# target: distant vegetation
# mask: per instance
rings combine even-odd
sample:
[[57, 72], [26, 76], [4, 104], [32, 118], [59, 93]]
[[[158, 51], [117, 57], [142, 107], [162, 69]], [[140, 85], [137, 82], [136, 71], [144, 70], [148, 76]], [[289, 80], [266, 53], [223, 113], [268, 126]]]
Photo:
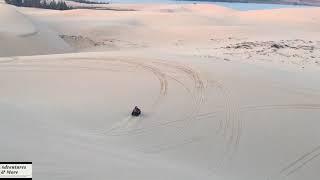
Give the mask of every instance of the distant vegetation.
[[45, 0], [41, 1], [43, 0], [5, 0], [6, 3], [11, 4], [16, 6], [27, 7], [43, 8], [46, 9], [62, 10], [66, 10], [73, 9], [67, 5], [64, 1], [58, 0], [59, 1], [52, 0], [49, 2], [48, 2]]
[[89, 0], [68, 0], [71, 1], [80, 3], [89, 4], [110, 4], [110, 2], [104, 2]]

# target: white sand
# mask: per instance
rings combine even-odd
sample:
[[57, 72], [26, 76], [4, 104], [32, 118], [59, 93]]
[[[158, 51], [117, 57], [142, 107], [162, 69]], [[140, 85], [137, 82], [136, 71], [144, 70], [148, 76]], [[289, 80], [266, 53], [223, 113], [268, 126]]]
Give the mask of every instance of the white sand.
[[6, 56], [27, 55], [52, 54], [50, 53], [64, 53], [73, 51], [71, 47], [59, 38], [58, 34], [53, 31], [47, 27], [47, 25], [41, 23], [35, 22], [29, 17], [27, 17], [16, 10], [17, 8], [4, 4], [0, 4], [0, 10], [1, 14], [0, 19], [1, 24], [0, 29], [0, 37], [1, 41], [0, 46], [0, 57]]
[[[124, 180], [130, 179], [145, 180], [155, 179], [160, 180], [195, 180], [315, 180], [319, 178], [320, 156], [320, 85], [319, 66], [317, 62], [320, 57], [320, 10], [316, 8], [239, 12], [211, 5], [111, 5], [115, 8], [132, 8], [140, 11], [100, 11], [88, 10], [56, 11], [21, 8], [16, 13], [11, 7], [0, 4], [1, 13], [14, 18], [13, 24], [4, 17], [0, 21], [8, 24], [7, 28], [1, 28], [0, 36], [7, 37], [6, 41], [0, 44], [1, 48], [8, 47], [6, 43], [14, 43], [19, 46], [19, 41], [10, 40], [39, 28], [28, 21], [50, 28], [50, 38], [54, 37], [54, 47], [64, 47], [62, 39], [57, 40], [60, 34], [76, 53], [55, 55], [43, 49], [40, 41], [19, 38], [29, 44], [24, 51], [17, 48], [9, 54], [0, 53], [4, 57], [0, 58], [0, 113], [1, 117], [0, 136], [0, 161], [34, 161], [34, 179], [101, 179]], [[143, 116], [133, 119], [130, 114], [135, 104], [142, 108]], [[37, 48], [36, 53], [50, 55], [22, 56], [33, 54], [32, 48]], [[10, 29], [17, 26], [16, 31], [8, 33]]]

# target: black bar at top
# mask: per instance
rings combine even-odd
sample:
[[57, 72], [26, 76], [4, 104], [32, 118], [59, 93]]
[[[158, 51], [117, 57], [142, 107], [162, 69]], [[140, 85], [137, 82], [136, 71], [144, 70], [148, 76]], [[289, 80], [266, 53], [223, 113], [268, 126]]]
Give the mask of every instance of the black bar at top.
[[0, 162], [0, 164], [32, 164], [32, 162]]
[[25, 180], [32, 180], [32, 178], [1, 178], [0, 176], [0, 180], [14, 180], [18, 179]]

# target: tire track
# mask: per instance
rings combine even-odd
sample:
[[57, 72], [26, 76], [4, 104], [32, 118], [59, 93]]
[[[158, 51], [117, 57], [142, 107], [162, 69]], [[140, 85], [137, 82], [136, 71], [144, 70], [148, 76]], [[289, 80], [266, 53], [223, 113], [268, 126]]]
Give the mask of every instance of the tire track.
[[[168, 89], [168, 81], [165, 73], [164, 73], [159, 69], [147, 63], [139, 62], [138, 63], [136, 59], [132, 60], [122, 58], [116, 59], [95, 58], [90, 58], [90, 60], [87, 59], [89, 58], [82, 58], [88, 62], [93, 60], [91, 59], [102, 61], [104, 62], [109, 61], [126, 63], [130, 65], [136, 66], [141, 68], [146, 71], [148, 71], [152, 73], [156, 76], [159, 81], [160, 85], [160, 94], [153, 106], [157, 106], [161, 99], [166, 96]], [[70, 58], [68, 59], [71, 60], [79, 60], [79, 58], [74, 58], [76, 59]]]
[[[221, 121], [220, 122], [220, 130], [224, 129], [224, 133], [227, 138], [227, 145], [230, 149], [230, 151], [225, 153], [231, 155], [226, 159], [231, 159], [231, 158], [236, 151], [240, 141], [242, 126], [242, 121], [240, 120], [237, 105], [231, 103], [230, 92], [220, 83], [216, 81], [215, 82], [214, 87], [219, 89], [223, 94], [225, 98], [225, 103], [226, 115], [225, 122]], [[200, 109], [202, 103], [203, 105], [205, 97], [203, 94], [204, 90], [204, 84], [199, 75], [194, 73], [192, 73], [192, 68], [191, 70], [187, 68], [184, 66], [180, 66], [174, 65], [173, 67], [183, 72], [189, 76], [194, 82], [194, 86], [197, 91], [196, 92], [200, 95], [196, 98], [197, 102], [196, 107]], [[194, 111], [195, 117], [192, 117], [192, 119], [199, 119], [198, 114], [199, 110]], [[165, 64], [167, 66], [172, 68], [172, 64]], [[230, 135], [228, 135], [228, 131], [230, 131]], [[163, 61], [161, 64], [164, 64]]]
[[[276, 104], [272, 105], [266, 105], [248, 106], [240, 107], [239, 110], [241, 112], [248, 112], [266, 110], [283, 110], [281, 109], [288, 110], [294, 110], [298, 109], [305, 110], [320, 110], [320, 104]], [[217, 112], [211, 112], [203, 114], [209, 116], [214, 114]]]
[[[183, 123], [181, 127], [176, 126], [177, 132], [181, 138], [186, 130], [186, 126], [190, 127], [192, 122], [199, 122], [215, 116], [221, 111], [217, 111], [214, 115], [213, 113], [199, 114], [201, 108], [206, 101], [206, 93], [208, 80], [203, 78], [199, 72], [186, 65], [177, 63], [169, 62], [162, 60], [151, 62], [149, 61], [124, 59], [88, 58], [81, 57], [83, 58], [66, 58], [58, 61], [67, 62], [71, 61], [81, 64], [79, 65], [67, 65], [69, 64], [57, 65], [38, 64], [32, 65], [25, 65], [25, 66], [41, 68], [59, 68], [63, 67], [67, 70], [74, 69], [88, 71], [88, 70], [97, 71], [106, 71], [119, 72], [125, 68], [128, 69], [140, 68], [145, 71], [152, 73], [158, 80], [160, 85], [159, 94], [154, 104], [154, 109], [168, 93], [169, 81], [170, 80], [182, 87], [191, 97], [191, 102], [193, 107], [191, 113], [185, 117], [160, 123], [155, 121], [149, 127], [136, 128], [136, 124], [131, 124], [132, 118], [126, 118], [120, 122], [114, 124], [107, 131], [103, 130], [97, 133], [109, 136], [113, 136], [136, 135], [140, 134], [153, 133], [152, 129], [159, 128], [164, 128], [177, 125], [177, 123]], [[242, 127], [239, 116], [237, 105], [232, 103], [230, 91], [219, 82], [214, 81], [213, 88], [217, 88], [222, 94], [225, 100], [224, 104], [225, 114], [225, 118], [220, 120], [218, 132], [222, 132], [225, 138], [228, 149], [221, 161], [220, 165], [227, 159], [231, 159], [236, 150], [240, 140]], [[180, 147], [181, 146], [199, 141], [198, 139], [184, 139], [174, 143], [157, 145], [151, 148], [148, 152], [153, 153], [158, 153]], [[165, 70], [168, 68], [172, 69], [182, 75], [182, 80], [172, 75], [167, 74]], [[84, 65], [80, 65], [84, 62], [93, 63], [102, 62], [100, 67], [89, 67]], [[106, 68], [103, 66], [113, 64], [120, 65], [116, 68]], [[143, 118], [138, 120], [140, 121], [144, 119]], [[191, 88], [189, 84], [191, 81]], [[163, 66], [166, 69], [162, 69]]]
[[[156, 123], [153, 125], [148, 126], [148, 128], [142, 128], [136, 129], [130, 132], [124, 133], [126, 134], [120, 134], [123, 135], [136, 134], [140, 134], [151, 130], [155, 128], [162, 127], [167, 127], [174, 124], [178, 122], [188, 121], [195, 117], [195, 111], [194, 111], [186, 118], [177, 119], [172, 121], [166, 122]], [[182, 68], [177, 65], [172, 66], [171, 64], [163, 62], [159, 62], [155, 61], [157, 62], [151, 62], [154, 64], [160, 65], [171, 68], [177, 70], [177, 66], [180, 69]], [[165, 75], [169, 78], [173, 78], [173, 80], [184, 87], [184, 89], [186, 89], [189, 94], [191, 91], [184, 82], [181, 81], [171, 76]], [[189, 77], [191, 76], [190, 73], [194, 71], [191, 68], [187, 69], [187, 68], [182, 71], [180, 70], [181, 72], [182, 72]], [[197, 81], [201, 81], [201, 79], [196, 75], [192, 75], [192, 80]], [[201, 107], [197, 104], [199, 103], [196, 103], [195, 106], [196, 107], [199, 109]], [[196, 89], [196, 86], [198, 85], [195, 85], [194, 89]], [[180, 134], [182, 130], [179, 130]], [[159, 69], [157, 70], [161, 71], [161, 69]], [[200, 85], [200, 87], [204, 87], [202, 86]], [[161, 73], [165, 74], [164, 72]], [[195, 81], [194, 84], [196, 84]], [[203, 84], [201, 83], [200, 83], [198, 84]], [[192, 109], [197, 109], [195, 108], [194, 108]], [[188, 74], [185, 73], [187, 72]]]
[[226, 150], [223, 156], [218, 164], [218, 168], [222, 168], [223, 164], [227, 162], [231, 161], [238, 148], [240, 141], [242, 130], [242, 121], [239, 115], [239, 108], [237, 104], [233, 103], [232, 102], [231, 94], [230, 90], [225, 87], [221, 82], [214, 82], [216, 83], [215, 87], [220, 90], [221, 94], [222, 93], [225, 100], [224, 103], [225, 118], [220, 120], [219, 128], [219, 132], [223, 135], [226, 141]]
[[[21, 68], [26, 68], [31, 71], [36, 71], [36, 69], [42, 69], [46, 68], [53, 69], [59, 69], [59, 70], [63, 69], [68, 71], [73, 70], [96, 71], [122, 72], [119, 69], [123, 70], [123, 65], [124, 65], [128, 66], [126, 64], [133, 66], [137, 66], [142, 69], [146, 71], [152, 72], [157, 78], [159, 80], [160, 88], [159, 96], [153, 106], [156, 106], [160, 101], [167, 93], [168, 89], [168, 82], [166, 78], [166, 75], [163, 73], [158, 69], [153, 67], [153, 66], [137, 62], [133, 62], [126, 60], [118, 60], [120, 59], [112, 60], [96, 59], [94, 60], [99, 61], [105, 63], [115, 62], [116, 63], [122, 63], [119, 68], [120, 69], [105, 68], [101, 67], [94, 67], [74, 65], [60, 64], [53, 64], [50, 62], [49, 64], [35, 62], [31, 64], [27, 63], [12, 64], [10, 63], [14, 61], [13, 60], [2, 62], [0, 68], [4, 68], [2, 67], [9, 68], [7, 67], [19, 68], [21, 71]], [[79, 59], [78, 58], [72, 59], [74, 58], [68, 59], [68, 58], [61, 61], [66, 62], [73, 60], [77, 62], [81, 61], [83, 64], [83, 61], [88, 62], [87, 58]], [[116, 127], [112, 127], [111, 130], [106, 131], [109, 132], [115, 131], [121, 129], [121, 126], [117, 125]], [[129, 123], [128, 119], [126, 122]], [[128, 131], [130, 130], [127, 127]], [[92, 61], [91, 59], [90, 64]], [[43, 71], [46, 72], [48, 71]], [[124, 125], [126, 124], [121, 124]]]
[[[182, 71], [180, 66], [179, 70], [186, 76], [193, 81], [194, 85], [193, 89], [194, 93], [186, 84], [186, 82], [180, 80], [173, 76], [166, 74], [167, 79], [172, 79], [172, 80], [183, 87], [188, 93], [188, 94], [192, 95], [194, 100], [192, 102], [194, 103], [194, 107], [198, 108], [198, 109], [202, 108], [200, 106], [204, 100], [204, 95], [200, 97], [198, 101], [197, 94], [199, 88], [204, 90], [204, 86], [201, 80], [198, 75], [190, 75], [190, 73], [194, 71], [190, 68], [191, 69], [183, 69]], [[121, 134], [117, 133], [118, 134], [112, 134], [113, 136], [126, 135], [133, 135], [144, 134], [149, 131], [155, 128], [161, 128], [167, 127], [177, 122], [185, 122], [191, 120], [195, 118], [198, 112], [199, 111], [193, 111], [190, 116], [186, 117], [188, 118], [179, 119], [172, 121], [159, 124], [155, 124], [151, 126], [148, 126], [148, 128], [144, 128], [136, 129], [130, 132], [126, 132]], [[180, 141], [176, 143], [170, 144], [162, 144], [151, 147], [151, 150], [145, 152], [147, 153], [158, 153], [181, 147], [181, 146], [193, 143], [199, 140], [191, 139], [187, 139], [180, 142]], [[177, 66], [172, 67], [171, 64], [169, 64], [165, 63], [166, 68], [174, 68], [175, 71], [177, 71]], [[161, 65], [163, 66], [164, 64], [156, 62], [153, 62], [153, 64]], [[178, 131], [180, 131], [180, 135], [181, 135], [182, 129]], [[201, 81], [201, 84], [196, 82]], [[160, 68], [159, 71], [161, 71]]]
[[280, 109], [278, 110], [285, 109], [289, 109], [287, 110], [293, 109], [310, 110], [316, 110], [320, 109], [320, 104], [279, 104], [277, 105], [264, 105], [252, 106], [248, 106], [240, 108], [242, 112], [243, 111], [250, 112], [250, 111], [267, 110], [275, 110]]
[[[159, 69], [145, 63], [136, 62], [128, 61], [130, 60], [118, 59], [114, 59], [94, 58], [90, 58], [90, 60], [87, 59], [89, 58], [75, 58], [71, 58], [61, 59], [63, 60], [57, 59], [60, 61], [66, 62], [71, 61], [77, 61], [75, 62], [84, 61], [90, 63], [93, 61], [108, 62], [118, 62], [125, 63], [132, 66], [137, 66], [145, 70], [153, 73], [158, 79], [160, 83], [160, 94], [156, 101], [153, 106], [155, 106], [159, 103], [160, 99], [164, 97], [167, 93], [168, 89], [168, 86], [167, 75], [164, 73]], [[79, 69], [83, 70], [104, 71], [118, 71], [113, 69], [108, 69], [99, 67], [99, 68], [95, 67], [79, 66], [71, 65], [73, 66], [63, 65], [50, 65], [44, 64], [40, 65], [40, 64], [36, 62], [38, 64], [36, 65], [32, 65], [28, 64], [23, 66], [37, 67], [40, 68], [56, 68], [61, 70], [61, 67], [66, 67], [72, 70], [73, 68], [79, 70]], [[184, 84], [175, 78], [171, 77], [169, 77], [182, 85]], [[184, 87], [185, 89], [189, 91], [188, 87]], [[12, 61], [7, 61], [8, 63]], [[11, 65], [14, 66], [15, 68], [15, 65]], [[7, 62], [2, 62], [5, 63]]]
[[[162, 97], [166, 95], [167, 94], [168, 84], [166, 77], [167, 76], [158, 69], [150, 65], [149, 65], [142, 63], [119, 59], [112, 60], [109, 59], [107, 60], [103, 58], [90, 58], [90, 60], [87, 59], [89, 58], [67, 58], [59, 61], [65, 61], [74, 60], [78, 62], [81, 61], [92, 62], [92, 59], [104, 62], [111, 62], [109, 61], [116, 62], [120, 62], [129, 64], [141, 67], [143, 69], [152, 72], [158, 79], [160, 83], [160, 93]], [[58, 68], [65, 67], [79, 69], [84, 70], [103, 71], [105, 70], [110, 71], [118, 72], [117, 70], [104, 68], [98, 67], [78, 66], [70, 65], [72, 66], [62, 65], [58, 65], [54, 66], [54, 65], [41, 64], [40, 66], [39, 62], [37, 65], [24, 64], [21, 66], [27, 67], [27, 66], [31, 67], [46, 68]], [[9, 63], [13, 61], [14, 60], [10, 60], [6, 61], [1, 61], [1, 63]], [[13, 66], [11, 67], [15, 67], [18, 65], [6, 65], [6, 67]]]
[[308, 163], [317, 158], [320, 156], [320, 152], [318, 153], [317, 154], [313, 156], [309, 159], [305, 161], [299, 166], [294, 169], [287, 174], [287, 176], [288, 176], [294, 173], [299, 170], [303, 167]]
[[158, 79], [160, 83], [160, 95], [156, 101], [154, 105], [155, 107], [158, 104], [161, 99], [165, 97], [168, 91], [168, 81], [165, 73], [163, 73], [160, 69], [153, 67], [153, 66], [142, 63], [133, 62], [125, 61], [126, 62], [130, 64], [133, 64], [138, 66], [153, 73]]
[[[302, 155], [292, 162], [290, 163], [279, 171], [280, 172], [275, 175], [273, 175], [277, 178], [283, 176], [287, 177], [295, 173], [312, 161], [320, 157], [320, 145], [310, 151]], [[268, 179], [272, 179], [274, 178], [270, 178]]]
[[[247, 106], [239, 108], [240, 113], [241, 112], [251, 112], [267, 110], [316, 110], [320, 110], [320, 104], [277, 104], [275, 105], [267, 105], [251, 106]], [[311, 151], [303, 155], [293, 162], [288, 165], [282, 169], [280, 171], [277, 175], [278, 176], [284, 175], [285, 176], [289, 176], [295, 173], [302, 168], [307, 164], [316, 159], [320, 157], [320, 146], [318, 146]], [[204, 118], [209, 116], [215, 116], [217, 112], [210, 112], [212, 113], [208, 113], [204, 114]], [[238, 135], [237, 137], [237, 141], [235, 142], [239, 143], [239, 137]], [[240, 131], [239, 135], [242, 133]], [[269, 178], [269, 180], [273, 179]]]
[[[161, 61], [153, 62], [164, 67], [173, 69], [177, 72], [181, 72], [183, 74], [191, 80], [193, 84], [193, 101], [194, 107], [191, 112], [189, 116], [185, 118], [185, 122], [191, 122], [189, 121], [194, 120], [196, 115], [198, 114], [205, 99], [205, 87], [204, 82], [200, 76], [200, 74], [191, 68], [187, 66], [183, 65], [179, 63], [168, 62], [164, 60], [159, 60]], [[183, 128], [181, 128], [177, 131], [181, 136], [181, 133], [183, 133]], [[188, 125], [185, 123], [184, 126]]]
[[[221, 83], [215, 82], [215, 86], [222, 92], [225, 98], [225, 103], [226, 115], [225, 122], [221, 121], [220, 124], [220, 130], [224, 129], [224, 134], [227, 141], [227, 152], [225, 153], [225, 157], [222, 161], [223, 163], [226, 159], [230, 160], [236, 151], [240, 141], [242, 130], [242, 122], [239, 116], [239, 111], [236, 105], [231, 103], [230, 93]], [[192, 113], [192, 116], [190, 116], [181, 120], [177, 120], [159, 124], [151, 128], [155, 128], [159, 126], [167, 127], [171, 124], [184, 121], [191, 123], [190, 120], [197, 120], [205, 118], [203, 115], [198, 116], [199, 111], [201, 107], [205, 100], [205, 91], [204, 93], [205, 86], [202, 79], [201, 79], [199, 74], [195, 72], [192, 69], [182, 65], [169, 63], [164, 61], [156, 62], [156, 64], [160, 64], [169, 68], [173, 68], [183, 73], [189, 77], [193, 81], [195, 94], [195, 109]], [[135, 131], [135, 134], [143, 133], [143, 131]], [[183, 129], [180, 128], [179, 132], [182, 133]], [[209, 116], [213, 117], [212, 115], [208, 114]], [[182, 81], [180, 84], [184, 84]], [[186, 126], [186, 123], [183, 125]]]

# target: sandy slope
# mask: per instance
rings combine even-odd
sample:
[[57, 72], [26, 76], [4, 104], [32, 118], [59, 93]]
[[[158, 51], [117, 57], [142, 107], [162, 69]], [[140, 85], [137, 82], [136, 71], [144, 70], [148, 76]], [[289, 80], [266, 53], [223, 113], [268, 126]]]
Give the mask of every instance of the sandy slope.
[[4, 4], [0, 4], [0, 9], [1, 13], [0, 20], [1, 25], [0, 28], [0, 37], [1, 41], [0, 48], [0, 56], [8, 56], [29, 55], [62, 53], [71, 52], [72, 48], [67, 44], [59, 38], [58, 34], [46, 27], [46, 25], [34, 22], [28, 17], [18, 12], [14, 7]]
[[[132, 9], [137, 11], [130, 11], [76, 10], [61, 12], [44, 10], [24, 9], [20, 11], [35, 19], [46, 23], [61, 35], [63, 39], [79, 52], [88, 51], [98, 51], [138, 49], [155, 49], [173, 53], [177, 52], [198, 57], [216, 57], [233, 61], [239, 61], [265, 63], [285, 67], [289, 64], [301, 68], [308, 66], [319, 67], [320, 49], [320, 8], [305, 8], [272, 10], [241, 12], [213, 5], [114, 5], [109, 7], [116, 9]], [[281, 45], [281, 48], [272, 48], [273, 44]], [[250, 47], [243, 47], [242, 44], [251, 44]], [[239, 48], [226, 48], [229, 47], [236, 47], [240, 44]]]
[[[242, 64], [228, 62], [207, 60], [167, 54], [164, 58], [154, 57], [136, 52], [115, 53], [93, 53], [17, 58], [4, 58], [0, 59], [1, 102], [0, 106], [2, 119], [1, 134], [1, 159], [5, 161], [10, 160], [31, 160], [35, 163], [34, 173], [37, 178], [44, 179], [181, 179], [215, 179], [219, 180], [276, 179], [317, 179], [319, 163], [319, 123], [318, 119], [320, 110], [319, 77], [311, 73], [288, 72]], [[130, 110], [135, 105], [139, 105], [144, 112], [141, 118], [130, 118]]]
[[[320, 158], [320, 135], [319, 131], [320, 101], [320, 79], [318, 62], [320, 58], [319, 19], [320, 12], [317, 8], [241, 12], [210, 5], [111, 5], [115, 7], [134, 9], [138, 11], [109, 11], [75, 10], [64, 12], [23, 8], [18, 9], [19, 13], [10, 7], [0, 4], [1, 13], [13, 18], [12, 23], [1, 16], [0, 20], [9, 26], [1, 28], [0, 35], [12, 39], [5, 41], [19, 46], [22, 41], [30, 44], [23, 49], [13, 49], [11, 55], [16, 56], [27, 53], [50, 53], [41, 48], [48, 37], [59, 41], [63, 39], [79, 53], [54, 55], [9, 57], [0, 57], [0, 82], [1, 86], [0, 101], [0, 161], [33, 161], [35, 179], [60, 179], [171, 180], [183, 179], [222, 180], [317, 180], [319, 176]], [[40, 26], [50, 27], [50, 33], [36, 41], [20, 36], [38, 30]], [[142, 108], [143, 116], [136, 118], [129, 116], [135, 104]], [[8, 48], [8, 44], [0, 43], [1, 48]], [[19, 30], [11, 32], [17, 25]], [[20, 38], [16, 42], [11, 37]]]

